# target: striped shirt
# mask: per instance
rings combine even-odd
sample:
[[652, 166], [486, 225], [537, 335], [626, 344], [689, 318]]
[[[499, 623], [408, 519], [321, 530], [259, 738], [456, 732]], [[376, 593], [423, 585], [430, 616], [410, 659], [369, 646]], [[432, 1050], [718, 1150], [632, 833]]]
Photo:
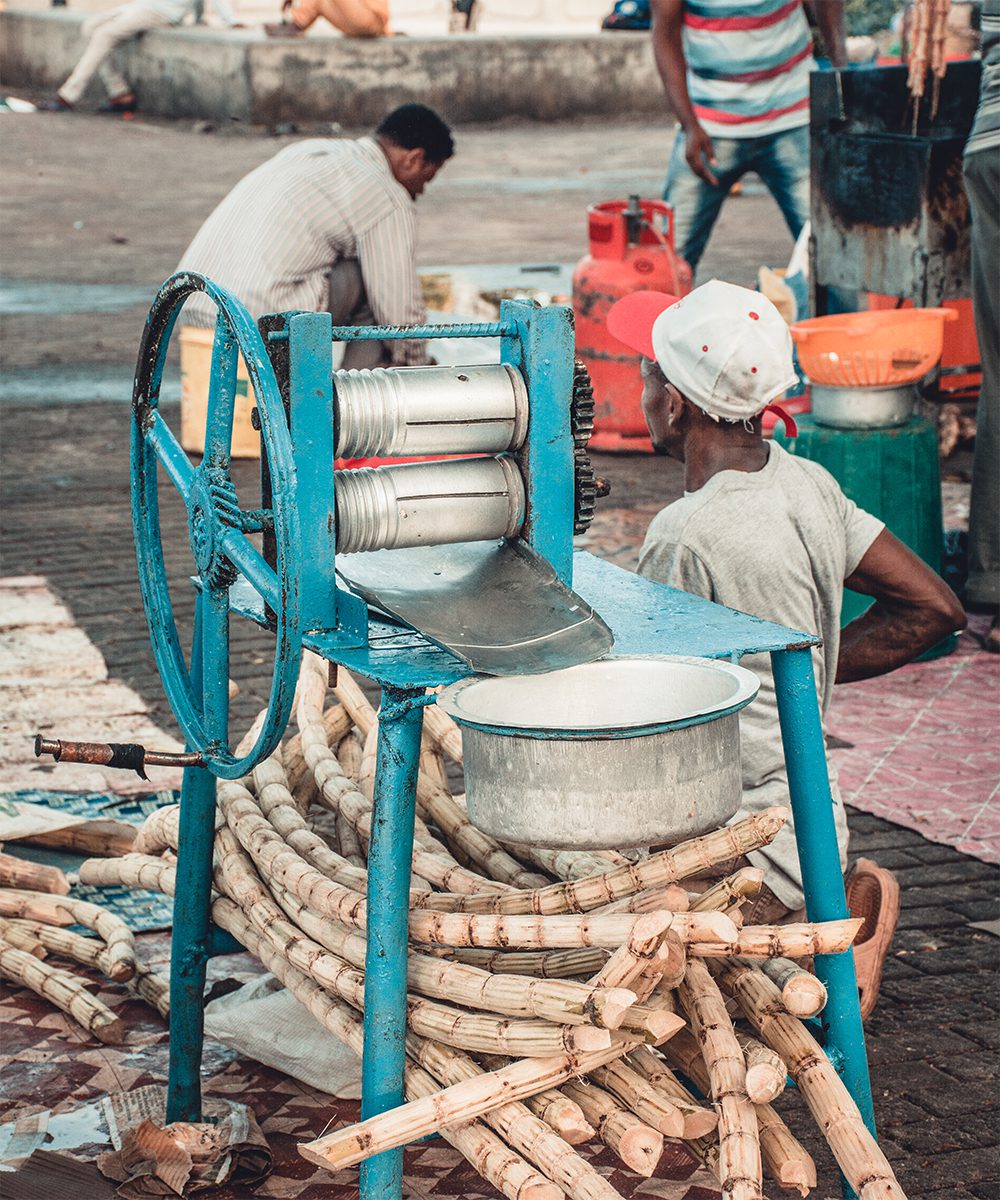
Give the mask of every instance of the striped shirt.
[[[415, 265], [416, 207], [411, 195], [395, 180], [383, 151], [373, 137], [356, 140], [310, 139], [288, 146], [241, 180], [209, 216], [180, 260], [178, 270], [199, 271], [238, 297], [255, 320], [266, 313], [293, 310], [324, 311], [328, 304], [327, 269], [344, 259], [358, 259], [370, 308], [377, 323], [392, 325], [423, 324], [426, 315]], [[189, 301], [184, 315], [192, 325], [213, 326], [216, 311], [211, 302], [197, 295]], [[388, 342], [395, 363], [426, 362], [424, 342]]]
[[965, 155], [985, 151], [997, 151], [1000, 147], [1000, 0], [985, 0], [982, 11], [982, 72], [979, 103], [974, 122], [965, 150]]
[[764, 136], [803, 126], [809, 119], [809, 75], [814, 66], [811, 34], [800, 0], [684, 0], [682, 34], [688, 69], [688, 89], [694, 113], [710, 137], [743, 138]]

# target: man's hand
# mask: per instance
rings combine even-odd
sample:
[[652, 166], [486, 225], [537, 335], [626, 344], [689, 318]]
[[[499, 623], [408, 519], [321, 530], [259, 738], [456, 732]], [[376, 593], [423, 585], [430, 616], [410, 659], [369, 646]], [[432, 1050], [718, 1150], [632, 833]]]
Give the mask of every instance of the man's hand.
[[710, 168], [710, 164], [714, 166], [717, 162], [712, 141], [701, 125], [696, 120], [689, 128], [685, 128], [685, 158], [691, 170], [704, 181], [714, 187], [718, 187], [718, 180]]
[[912, 660], [941, 641], [949, 634], [966, 628], [965, 614], [954, 593], [921, 559], [887, 530], [883, 530], [868, 549], [855, 571], [845, 581], [845, 586], [857, 592], [874, 597], [875, 602], [864, 614], [848, 624], [842, 631], [835, 683], [856, 681], [887, 673]]

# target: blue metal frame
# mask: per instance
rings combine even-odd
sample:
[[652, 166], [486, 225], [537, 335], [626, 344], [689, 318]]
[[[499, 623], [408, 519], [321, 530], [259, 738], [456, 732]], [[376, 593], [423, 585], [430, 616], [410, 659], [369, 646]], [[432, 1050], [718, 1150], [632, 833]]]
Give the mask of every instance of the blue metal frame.
[[[215, 775], [228, 777], [234, 766], [226, 741], [229, 612], [266, 624], [268, 605], [278, 616], [279, 646], [268, 734], [239, 765], [243, 774], [281, 736], [291, 698], [286, 659], [296, 642], [379, 683], [383, 692], [369, 869], [362, 1115], [369, 1116], [401, 1103], [405, 1050], [408, 895], [424, 689], [468, 677], [468, 666], [415, 632], [379, 621], [335, 581], [334, 435], [329, 341], [452, 336], [501, 337], [501, 358], [523, 372], [532, 398], [527, 442], [519, 457], [528, 488], [530, 514], [524, 536], [613, 628], [616, 656], [675, 654], [736, 660], [749, 653], [771, 652], [807, 910], [812, 920], [838, 919], [847, 914], [811, 655], [816, 639], [643, 579], [572, 548], [573, 452], [569, 415], [573, 354], [571, 317], [563, 310], [505, 301], [499, 323], [413, 329], [333, 328], [323, 314], [286, 314], [267, 336], [268, 344], [289, 346], [290, 446], [279, 394], [261, 340], [236, 301], [198, 276], [168, 280], [154, 304], [140, 354], [133, 422], [133, 509], [143, 594], [160, 672], [191, 749], [207, 750], [210, 769], [188, 768], [184, 780], [172, 957], [169, 1119], [198, 1119], [206, 957], [232, 949], [209, 920]], [[274, 478], [273, 517], [279, 563], [273, 571], [246, 541], [234, 516], [195, 471], [154, 411], [167, 341], [182, 299], [200, 287], [220, 305], [205, 465], [226, 473], [236, 346], [247, 356]], [[210, 516], [210, 538], [240, 568], [240, 579], [202, 579], [190, 672], [183, 665], [166, 591], [156, 509], [155, 469], [158, 459], [190, 505], [197, 493]], [[828, 1047], [869, 1127], [875, 1129], [852, 953], [817, 957], [816, 968], [830, 994], [822, 1020]], [[369, 1159], [361, 1168], [361, 1200], [398, 1200], [402, 1193], [402, 1150]]]

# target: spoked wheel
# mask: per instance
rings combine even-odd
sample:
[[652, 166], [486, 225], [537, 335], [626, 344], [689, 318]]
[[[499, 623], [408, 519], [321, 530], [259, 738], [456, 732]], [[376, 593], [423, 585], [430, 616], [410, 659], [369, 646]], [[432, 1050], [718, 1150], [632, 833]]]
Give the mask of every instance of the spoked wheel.
[[[232, 780], [246, 774], [275, 748], [289, 722], [303, 643], [293, 554], [300, 544], [294, 459], [283, 404], [264, 343], [250, 315], [238, 300], [203, 276], [183, 271], [164, 282], [151, 307], [140, 347], [134, 387], [131, 434], [132, 515], [141, 592], [156, 661], [169, 703], [191, 750], [200, 752], [207, 768], [218, 777]], [[247, 577], [276, 616], [276, 649], [267, 716], [251, 749], [237, 759], [228, 742], [229, 590], [239, 573]], [[196, 292], [205, 292], [217, 307], [203, 462], [195, 467], [158, 410], [161, 379], [172, 332], [184, 300]], [[168, 588], [158, 504], [157, 464], [161, 465], [186, 504], [189, 543], [202, 582], [190, 668], [182, 650]], [[229, 470], [238, 358], [241, 353], [253, 388], [272, 485], [272, 507], [266, 511], [242, 512]], [[273, 527], [277, 568], [269, 566], [246, 534]]]

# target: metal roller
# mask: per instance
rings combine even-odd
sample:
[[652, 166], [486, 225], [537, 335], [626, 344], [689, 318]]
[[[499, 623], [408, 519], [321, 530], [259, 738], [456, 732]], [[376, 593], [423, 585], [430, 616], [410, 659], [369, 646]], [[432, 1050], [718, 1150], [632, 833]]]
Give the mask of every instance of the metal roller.
[[484, 540], [516, 536], [525, 517], [525, 488], [518, 468], [512, 457], [499, 456], [336, 471], [336, 502], [337, 554]]
[[337, 457], [344, 458], [502, 452], [519, 449], [525, 439], [528, 421], [528, 393], [520, 373], [508, 364], [455, 367], [378, 368], [371, 370], [341, 370], [333, 373]]

